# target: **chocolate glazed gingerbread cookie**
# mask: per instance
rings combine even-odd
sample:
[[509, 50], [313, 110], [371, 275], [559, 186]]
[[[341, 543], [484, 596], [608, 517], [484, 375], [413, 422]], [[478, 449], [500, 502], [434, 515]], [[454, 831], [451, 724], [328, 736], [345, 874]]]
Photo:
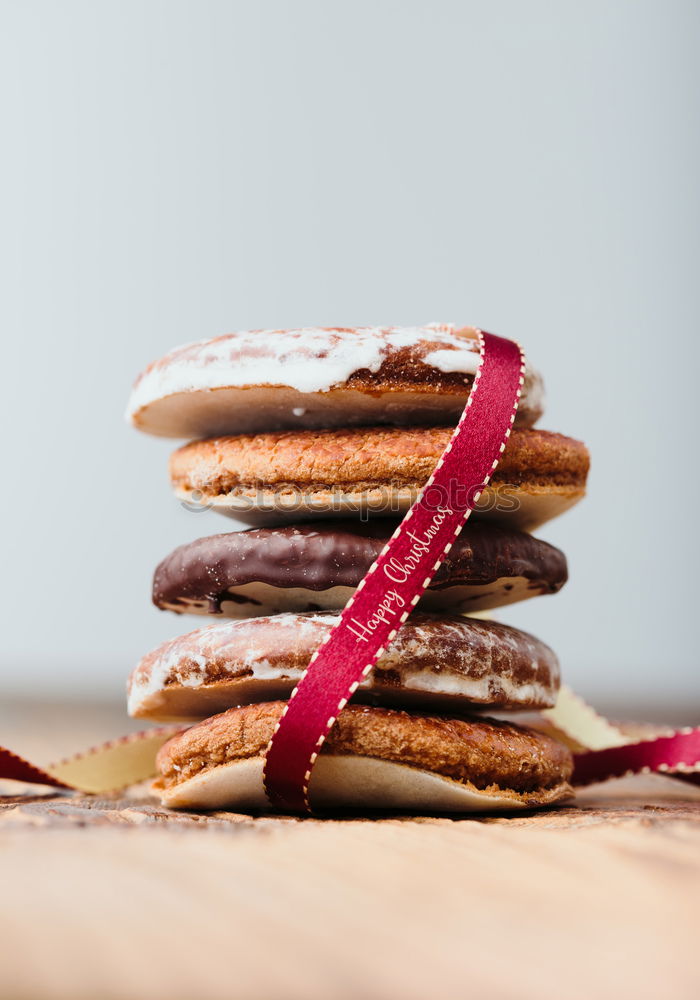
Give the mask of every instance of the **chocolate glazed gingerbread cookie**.
[[[334, 521], [225, 533], [202, 538], [177, 548], [158, 565], [153, 578], [153, 600], [157, 607], [181, 613], [220, 614], [235, 618], [289, 611], [341, 610], [395, 530], [396, 521], [380, 519], [370, 522]], [[504, 525], [472, 521], [466, 525], [419, 603], [423, 610], [479, 611], [519, 601], [541, 594], [555, 594], [567, 580], [567, 566], [564, 554], [552, 545]], [[398, 582], [405, 571], [397, 566], [394, 575]]]

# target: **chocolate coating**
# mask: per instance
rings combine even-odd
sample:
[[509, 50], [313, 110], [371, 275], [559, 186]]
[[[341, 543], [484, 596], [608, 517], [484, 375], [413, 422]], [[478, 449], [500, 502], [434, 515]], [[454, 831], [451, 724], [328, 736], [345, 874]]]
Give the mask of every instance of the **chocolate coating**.
[[[305, 588], [312, 591], [322, 591], [337, 586], [356, 587], [393, 533], [397, 523], [385, 520], [366, 523], [353, 521], [318, 522], [313, 524], [225, 533], [202, 538], [177, 548], [156, 567], [153, 583], [153, 603], [160, 607], [176, 607], [194, 601], [208, 603], [211, 613], [220, 613], [222, 600], [236, 600], [229, 590], [251, 583], [262, 583], [281, 588]], [[528, 534], [489, 523], [470, 521], [465, 526], [431, 584], [431, 590], [453, 586], [489, 584], [503, 578], [524, 577], [535, 592], [556, 593], [567, 580], [566, 558], [560, 550]]]

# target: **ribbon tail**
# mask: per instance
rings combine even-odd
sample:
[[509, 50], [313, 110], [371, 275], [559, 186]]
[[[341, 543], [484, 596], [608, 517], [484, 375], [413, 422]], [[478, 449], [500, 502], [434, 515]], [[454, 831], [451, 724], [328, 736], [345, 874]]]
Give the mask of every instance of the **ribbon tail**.
[[75, 754], [43, 768], [36, 765], [5, 748], [0, 747], [0, 779], [5, 779], [92, 794], [102, 794], [119, 790], [155, 776], [156, 772], [156, 756], [161, 746], [170, 738], [183, 730], [183, 726], [166, 726], [134, 733]]

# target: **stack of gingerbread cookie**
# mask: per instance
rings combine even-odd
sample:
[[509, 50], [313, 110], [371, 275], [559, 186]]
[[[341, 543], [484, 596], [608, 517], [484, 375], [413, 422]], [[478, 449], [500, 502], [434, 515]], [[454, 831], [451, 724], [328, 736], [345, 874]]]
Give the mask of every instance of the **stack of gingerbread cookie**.
[[[434, 469], [468, 397], [479, 360], [478, 331], [438, 324], [413, 328], [263, 330], [236, 333], [176, 349], [147, 368], [134, 385], [127, 415], [137, 428], [156, 435], [191, 439], [171, 457], [170, 474], [176, 497], [235, 518], [237, 530], [214, 534], [176, 549], [155, 570], [152, 599], [160, 609], [210, 617], [211, 623], [164, 644], [142, 659], [129, 680], [129, 710], [135, 717], [189, 724], [159, 752], [159, 786], [164, 803], [174, 807], [255, 809], [266, 807], [262, 776], [265, 752], [286, 701], [346, 603]], [[571, 757], [565, 748], [543, 733], [502, 718], [503, 713], [541, 710], [555, 704], [560, 672], [553, 650], [529, 634], [474, 614], [560, 589], [567, 579], [565, 555], [529, 532], [574, 504], [584, 495], [589, 453], [581, 442], [533, 426], [542, 413], [542, 384], [538, 373], [528, 364], [515, 426], [492, 481], [420, 603], [337, 720], [313, 770], [309, 794], [313, 806], [451, 811], [522, 808], [553, 803], [570, 793]]]

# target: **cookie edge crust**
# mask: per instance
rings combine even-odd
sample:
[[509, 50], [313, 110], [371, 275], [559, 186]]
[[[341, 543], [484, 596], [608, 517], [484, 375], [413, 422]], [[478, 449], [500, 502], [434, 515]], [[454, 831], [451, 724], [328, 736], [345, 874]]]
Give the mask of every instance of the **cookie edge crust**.
[[[523, 793], [493, 785], [486, 789], [479, 789], [467, 781], [462, 782], [410, 765], [365, 756], [327, 754], [318, 758], [310, 783], [310, 799], [312, 807], [318, 809], [350, 809], [399, 810], [423, 813], [472, 813], [498, 811], [512, 812], [549, 806], [571, 797], [574, 791], [566, 779], [547, 789]], [[256, 811], [270, 809], [263, 785], [264, 757], [258, 756], [213, 767], [166, 789], [157, 781], [153, 787], [165, 807], [180, 809]]]

